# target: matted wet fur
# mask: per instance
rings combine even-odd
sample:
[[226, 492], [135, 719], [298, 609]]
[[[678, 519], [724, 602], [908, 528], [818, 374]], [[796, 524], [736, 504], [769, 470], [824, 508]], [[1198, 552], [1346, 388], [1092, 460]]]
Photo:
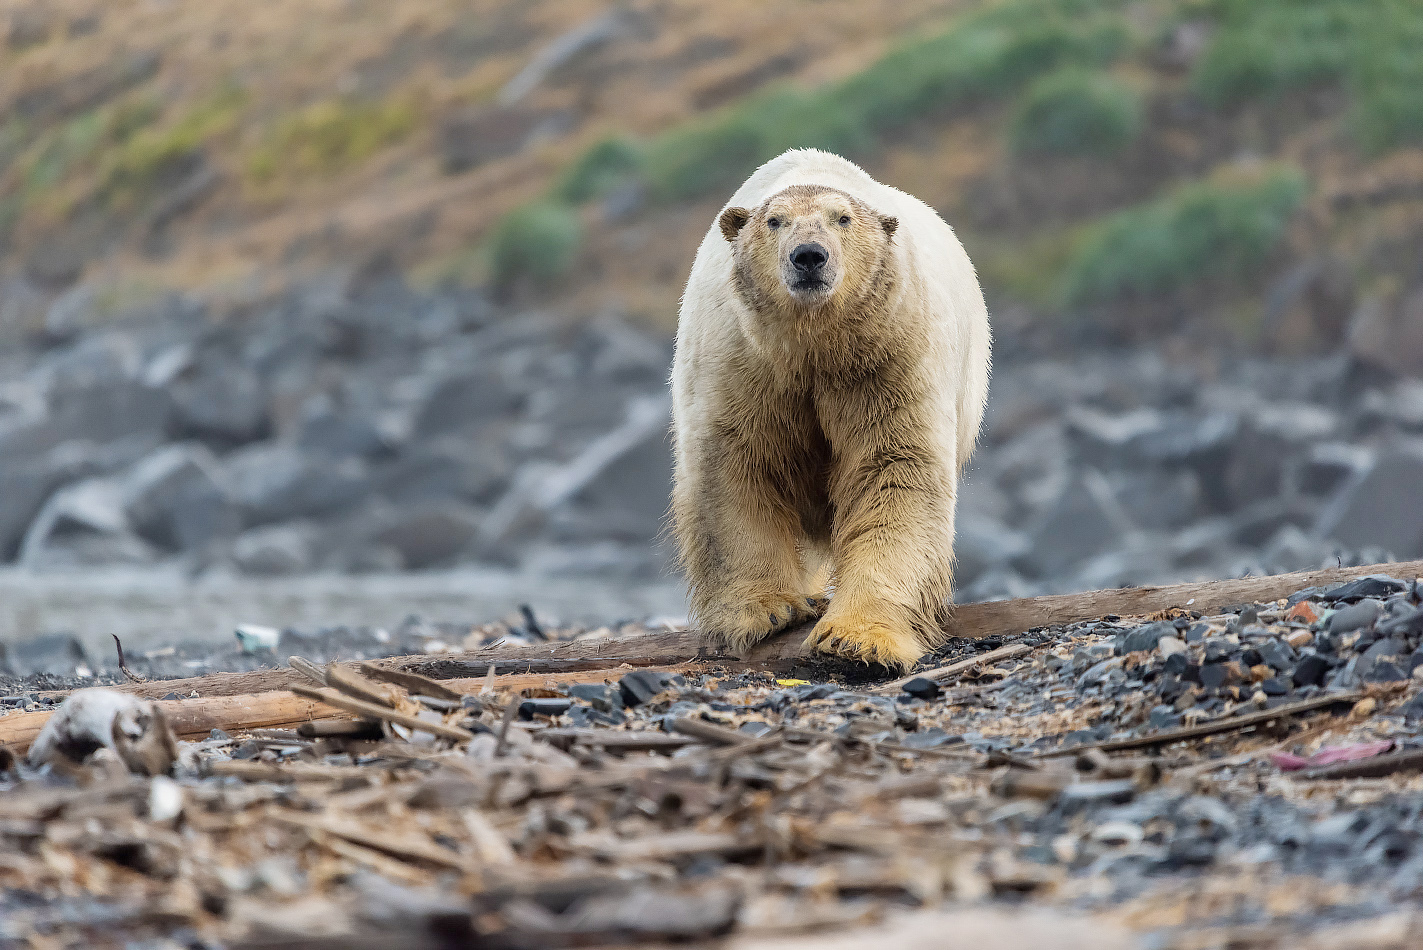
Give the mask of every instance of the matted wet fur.
[[822, 651], [906, 668], [942, 637], [941, 623], [951, 594], [956, 480], [976, 441], [987, 392], [990, 338], [986, 309], [971, 264], [952, 231], [926, 204], [875, 181], [845, 159], [813, 150], [788, 152], [759, 169], [722, 210], [699, 250], [683, 300], [673, 374], [676, 475], [673, 503], [674, 526], [699, 628], [740, 651], [780, 629], [819, 616], [806, 644]]

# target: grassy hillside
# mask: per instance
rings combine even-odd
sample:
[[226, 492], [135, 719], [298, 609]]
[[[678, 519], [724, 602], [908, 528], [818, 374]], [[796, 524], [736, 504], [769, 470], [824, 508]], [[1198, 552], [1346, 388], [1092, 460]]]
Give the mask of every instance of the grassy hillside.
[[787, 147], [813, 145], [842, 152], [938, 207], [965, 238], [1003, 320], [1085, 320], [1127, 333], [1193, 324], [1235, 337], [1311, 346], [1336, 337], [1361, 298], [1400, 300], [1423, 281], [1423, 96], [1423, 7], [1410, 0], [884, 0], [740, 0], [718, 4], [647, 0], [612, 5], [582, 0], [286, 0], [181, 2], [2, 1], [0, 168], [0, 269], [52, 293], [78, 280], [127, 290], [185, 286], [238, 297], [294, 274], [390, 254], [417, 280], [486, 283], [505, 298], [585, 311], [618, 308], [667, 327], [694, 248], [723, 197], [756, 165]]

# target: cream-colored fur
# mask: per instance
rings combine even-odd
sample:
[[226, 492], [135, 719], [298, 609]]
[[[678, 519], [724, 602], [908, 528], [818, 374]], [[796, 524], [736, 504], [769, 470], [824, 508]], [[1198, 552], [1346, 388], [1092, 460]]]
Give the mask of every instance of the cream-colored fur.
[[[950, 227], [925, 203], [881, 183], [838, 155], [795, 149], [765, 164], [737, 191], [701, 243], [683, 299], [672, 379], [676, 457], [673, 515], [696, 623], [711, 636], [739, 650], [791, 624], [822, 615], [805, 642], [821, 651], [906, 667], [938, 640], [951, 589], [956, 481], [976, 442], [988, 388], [991, 337], [986, 308], [972, 265]], [[813, 243], [828, 255], [820, 284], [805, 283], [788, 256]], [[826, 608], [823, 596], [824, 564], [830, 568], [832, 598]]]

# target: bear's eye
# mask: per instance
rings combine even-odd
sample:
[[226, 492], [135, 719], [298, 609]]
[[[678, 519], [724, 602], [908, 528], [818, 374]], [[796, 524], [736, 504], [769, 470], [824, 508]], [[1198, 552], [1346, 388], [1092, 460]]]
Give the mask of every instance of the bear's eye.
[[777, 229], [781, 223], [779, 218], [773, 217], [767, 218], [767, 224], [770, 229]]
[[851, 222], [851, 219], [849, 215], [842, 215], [839, 220], [839, 224], [843, 227], [849, 226]]

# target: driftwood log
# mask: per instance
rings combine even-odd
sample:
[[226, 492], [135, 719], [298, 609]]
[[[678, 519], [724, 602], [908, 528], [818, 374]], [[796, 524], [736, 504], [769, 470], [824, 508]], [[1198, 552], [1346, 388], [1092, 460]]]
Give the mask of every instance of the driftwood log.
[[[494, 687], [503, 690], [542, 686], [553, 682], [595, 682], [620, 676], [620, 669], [637, 666], [684, 673], [705, 665], [736, 669], [788, 669], [809, 659], [801, 648], [804, 628], [784, 633], [758, 645], [744, 658], [711, 653], [696, 631], [682, 630], [617, 639], [593, 639], [525, 646], [506, 646], [437, 658], [427, 656], [397, 657], [371, 662], [375, 666], [444, 680], [451, 689], [475, 692], [487, 681], [490, 665], [495, 667]], [[1175, 607], [1194, 609], [1209, 614], [1235, 604], [1274, 601], [1306, 588], [1331, 585], [1379, 573], [1407, 580], [1423, 577], [1422, 560], [1258, 577], [1056, 595], [959, 606], [946, 628], [951, 637], [981, 637], [1019, 634], [1035, 628], [1114, 616], [1142, 616]], [[337, 713], [325, 705], [289, 693], [290, 685], [310, 682], [298, 671], [283, 669], [205, 676], [116, 687], [154, 700], [176, 693], [164, 708], [179, 737], [200, 737], [214, 728], [229, 730], [292, 725]], [[0, 717], [0, 743], [15, 751], [26, 749], [50, 713], [30, 712]], [[60, 699], [64, 692], [47, 694]]]

